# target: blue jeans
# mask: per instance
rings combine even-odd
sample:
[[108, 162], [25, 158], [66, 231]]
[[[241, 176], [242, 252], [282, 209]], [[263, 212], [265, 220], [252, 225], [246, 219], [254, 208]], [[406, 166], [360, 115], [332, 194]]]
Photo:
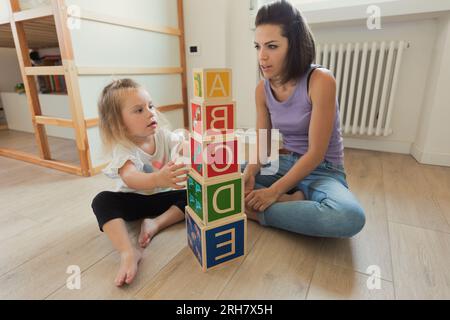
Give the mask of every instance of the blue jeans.
[[[358, 201], [348, 188], [344, 166], [325, 161], [308, 176], [298, 183], [296, 189], [302, 191], [305, 196], [305, 201], [277, 202], [258, 215], [258, 219], [261, 225], [273, 227], [301, 234], [318, 237], [343, 238], [349, 238], [361, 231], [365, 224], [365, 216], [364, 211]], [[274, 175], [257, 175], [255, 189], [267, 188], [281, 178], [293, 167], [300, 157], [297, 153], [285, 155], [280, 155], [278, 172]]]

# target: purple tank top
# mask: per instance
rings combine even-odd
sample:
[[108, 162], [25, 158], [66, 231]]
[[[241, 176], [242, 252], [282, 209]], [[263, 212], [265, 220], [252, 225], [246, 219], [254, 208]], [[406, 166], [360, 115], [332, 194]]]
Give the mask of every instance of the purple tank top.
[[[264, 80], [266, 99], [267, 106], [270, 114], [273, 129], [278, 129], [283, 137], [284, 148], [290, 151], [303, 155], [308, 151], [309, 144], [308, 139], [312, 108], [312, 104], [308, 94], [308, 80], [312, 71], [321, 66], [312, 65], [305, 75], [300, 78], [292, 95], [284, 102], [279, 102], [274, 96], [268, 80]], [[335, 164], [344, 164], [344, 152], [343, 139], [340, 130], [340, 125], [339, 106], [336, 98], [336, 113], [333, 131], [325, 158], [325, 160]]]

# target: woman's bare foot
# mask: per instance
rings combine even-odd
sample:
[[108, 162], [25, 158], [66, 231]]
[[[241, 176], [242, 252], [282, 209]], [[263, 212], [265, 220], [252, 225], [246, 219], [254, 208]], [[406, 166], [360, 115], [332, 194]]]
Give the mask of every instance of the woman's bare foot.
[[138, 242], [141, 248], [146, 248], [149, 244], [154, 236], [158, 233], [159, 229], [159, 227], [155, 220], [151, 219], [144, 219], [142, 222], [141, 227], [141, 231], [138, 240]]
[[115, 282], [116, 286], [120, 287], [126, 284], [131, 284], [133, 281], [137, 273], [139, 263], [142, 258], [142, 251], [135, 249], [133, 249], [132, 252], [125, 252], [121, 253], [121, 262], [118, 273], [116, 277]]
[[245, 212], [247, 216], [248, 219], [259, 222], [257, 215], [257, 211], [250, 207], [246, 205], [245, 208]]
[[297, 201], [305, 200], [305, 196], [304, 196], [303, 192], [299, 191], [295, 192], [295, 193], [290, 195], [286, 194], [282, 195], [278, 200], [278, 202], [282, 202]]

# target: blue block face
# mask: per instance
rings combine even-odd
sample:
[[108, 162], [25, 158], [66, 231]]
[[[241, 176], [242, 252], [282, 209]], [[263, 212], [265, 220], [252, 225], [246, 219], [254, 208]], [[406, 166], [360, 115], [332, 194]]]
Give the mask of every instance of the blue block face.
[[245, 225], [245, 220], [243, 219], [238, 221], [228, 224], [206, 231], [205, 240], [206, 238], [207, 269], [238, 257], [244, 255]]
[[187, 232], [188, 243], [192, 251], [197, 258], [200, 264], [201, 266], [202, 264], [202, 246], [201, 231], [195, 221], [191, 218], [189, 214], [186, 214], [186, 218]]

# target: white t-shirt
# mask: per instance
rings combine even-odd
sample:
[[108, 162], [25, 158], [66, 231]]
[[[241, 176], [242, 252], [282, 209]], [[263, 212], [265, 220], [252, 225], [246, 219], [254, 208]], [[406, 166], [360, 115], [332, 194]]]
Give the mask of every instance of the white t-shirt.
[[105, 175], [113, 179], [117, 179], [117, 183], [115, 192], [132, 192], [147, 195], [163, 192], [170, 191], [170, 188], [157, 188], [150, 190], [136, 190], [129, 188], [121, 178], [118, 171], [125, 165], [127, 161], [131, 161], [136, 167], [138, 171], [148, 173], [157, 172], [162, 168], [170, 161], [175, 159], [178, 152], [178, 150], [184, 139], [182, 135], [175, 134], [166, 129], [161, 128], [155, 132], [155, 151], [153, 155], [150, 155], [137, 146], [132, 148], [121, 145], [118, 145], [114, 148], [111, 163], [102, 171]]

